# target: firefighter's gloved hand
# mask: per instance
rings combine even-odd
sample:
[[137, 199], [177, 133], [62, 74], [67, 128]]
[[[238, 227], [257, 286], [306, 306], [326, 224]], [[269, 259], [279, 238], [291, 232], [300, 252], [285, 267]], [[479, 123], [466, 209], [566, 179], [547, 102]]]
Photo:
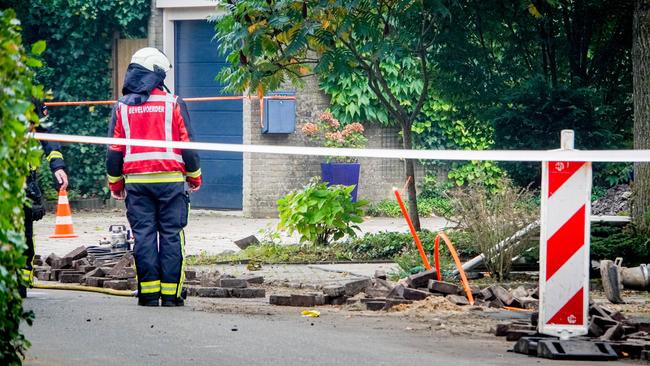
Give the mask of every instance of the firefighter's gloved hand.
[[202, 183], [202, 178], [203, 177], [199, 176], [195, 178], [189, 177], [186, 178], [189, 188], [189, 191], [193, 193], [199, 190]]
[[126, 195], [124, 181], [123, 179], [119, 181], [114, 183], [109, 183], [109, 188], [111, 192], [111, 196], [115, 199], [117, 200], [121, 200], [125, 199]]

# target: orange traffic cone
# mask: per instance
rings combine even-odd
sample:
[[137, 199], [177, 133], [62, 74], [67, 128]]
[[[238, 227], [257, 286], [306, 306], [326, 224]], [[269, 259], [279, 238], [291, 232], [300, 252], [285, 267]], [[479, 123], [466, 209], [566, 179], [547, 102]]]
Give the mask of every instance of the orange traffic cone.
[[74, 233], [70, 208], [66, 190], [64, 189], [60, 189], [58, 197], [58, 204], [57, 206], [55, 231], [53, 235], [49, 236], [51, 238], [74, 238], [79, 236]]

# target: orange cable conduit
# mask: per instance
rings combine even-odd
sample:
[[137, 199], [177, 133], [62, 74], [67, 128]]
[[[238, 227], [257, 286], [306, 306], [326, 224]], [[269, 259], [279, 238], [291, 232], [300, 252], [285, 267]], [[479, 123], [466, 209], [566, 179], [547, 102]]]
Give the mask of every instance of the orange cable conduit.
[[394, 188], [393, 190], [404, 217], [408, 225], [418, 250], [421, 258], [426, 269], [426, 270], [430, 270], [431, 266], [428, 259], [426, 255], [423, 247], [415, 229], [408, 213], [403, 202], [398, 189]]
[[456, 250], [451, 242], [447, 236], [444, 232], [440, 231], [437, 235], [435, 239], [434, 246], [434, 257], [435, 261], [438, 280], [441, 280], [441, 275], [439, 259], [439, 239], [442, 238], [445, 242], [454, 260], [455, 264], [458, 268], [464, 290], [471, 305], [475, 304], [474, 303], [474, 299], [470, 289], [468, 280], [464, 271]]

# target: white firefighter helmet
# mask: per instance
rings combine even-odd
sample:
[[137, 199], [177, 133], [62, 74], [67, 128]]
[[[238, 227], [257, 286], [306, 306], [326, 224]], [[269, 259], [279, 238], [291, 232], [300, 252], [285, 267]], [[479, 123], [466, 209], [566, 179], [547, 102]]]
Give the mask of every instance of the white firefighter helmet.
[[135, 52], [132, 57], [131, 62], [139, 65], [151, 71], [155, 71], [156, 66], [163, 70], [166, 74], [172, 67], [170, 62], [166, 56], [162, 52], [156, 48], [150, 47], [145, 47]]

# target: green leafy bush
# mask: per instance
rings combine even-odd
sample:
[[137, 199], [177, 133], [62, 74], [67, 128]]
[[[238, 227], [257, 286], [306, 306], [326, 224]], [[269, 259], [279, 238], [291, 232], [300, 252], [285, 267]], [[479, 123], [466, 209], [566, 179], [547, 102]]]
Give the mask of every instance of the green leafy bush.
[[[418, 211], [420, 216], [427, 217], [435, 216], [445, 217], [451, 213], [453, 209], [449, 199], [441, 197], [426, 197], [424, 198], [418, 198]], [[369, 205], [367, 212], [368, 216], [383, 217], [401, 217], [402, 215], [399, 205], [396, 201], [387, 199]]]
[[356, 236], [354, 229], [360, 229], [355, 225], [363, 222], [363, 212], [362, 207], [368, 203], [362, 200], [355, 202], [351, 202], [351, 193], [355, 186], [345, 186], [335, 185], [328, 187], [325, 183], [314, 180], [300, 191], [293, 191], [277, 201], [280, 219], [278, 229], [287, 231], [291, 234], [296, 231], [301, 235], [300, 242], [321, 245], [329, 244], [333, 240], [337, 240], [347, 235]]
[[650, 263], [650, 238], [635, 231], [633, 225], [628, 225], [624, 227], [615, 224], [595, 223], [591, 227], [591, 259], [595, 260], [608, 259], [613, 260], [617, 257], [622, 257], [626, 266], [634, 266], [643, 263]]
[[0, 160], [0, 246], [0, 365], [21, 365], [21, 359], [29, 344], [20, 330], [20, 325], [23, 320], [31, 325], [33, 314], [24, 310], [18, 289], [18, 285], [22, 278], [20, 271], [25, 265], [25, 258], [23, 254], [26, 248], [24, 237], [23, 207], [25, 203], [24, 186], [30, 166], [38, 166], [41, 153], [36, 142], [27, 138], [29, 122], [39, 122], [30, 99], [42, 97], [42, 89], [32, 84], [33, 72], [27, 67], [39, 67], [42, 63], [33, 57], [41, 53], [45, 47], [45, 42], [38, 42], [32, 46], [31, 57], [23, 49], [19, 23], [13, 10], [0, 10], [0, 84], [2, 88], [0, 95]]
[[[112, 49], [116, 32], [126, 38], [145, 36], [151, 5], [151, 0], [118, 0], [114, 1], [92, 0], [25, 0], [13, 1], [18, 17], [23, 22], [25, 43], [30, 43], [40, 39], [46, 40], [49, 48], [40, 56], [45, 65], [36, 72], [36, 80], [52, 93], [55, 100], [107, 100], [112, 98]], [[109, 193], [106, 187], [104, 162], [106, 149], [103, 145], [67, 144], [61, 148], [70, 174], [70, 187], [78, 190], [81, 195], [105, 196]], [[53, 132], [97, 136], [105, 136], [112, 106], [80, 106], [76, 107], [51, 107], [49, 120]], [[51, 181], [46, 181], [47, 186], [51, 186]]]

